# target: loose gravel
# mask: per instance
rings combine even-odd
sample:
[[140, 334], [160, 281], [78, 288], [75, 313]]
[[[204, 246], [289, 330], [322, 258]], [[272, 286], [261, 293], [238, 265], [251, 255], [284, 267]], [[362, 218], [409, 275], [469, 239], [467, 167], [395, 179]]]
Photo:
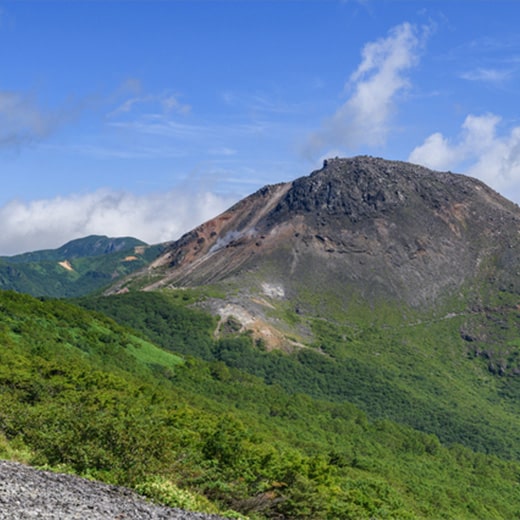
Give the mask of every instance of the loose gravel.
[[127, 489], [91, 481], [74, 476], [37, 470], [21, 464], [0, 460], [0, 520], [24, 520], [33, 519], [58, 520], [223, 520], [219, 516], [189, 512], [178, 509], [160, 506], [149, 503], [132, 491]]

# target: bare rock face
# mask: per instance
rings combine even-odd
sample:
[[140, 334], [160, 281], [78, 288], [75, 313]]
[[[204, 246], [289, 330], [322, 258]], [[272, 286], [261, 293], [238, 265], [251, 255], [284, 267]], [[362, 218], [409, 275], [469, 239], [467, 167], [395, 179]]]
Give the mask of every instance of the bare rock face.
[[148, 288], [176, 285], [188, 286], [234, 280], [245, 286], [255, 283], [278, 283], [284, 286], [288, 295], [295, 296], [304, 288], [313, 291], [328, 291], [365, 300], [399, 301], [414, 306], [432, 305], [440, 297], [483, 283], [491, 283], [501, 290], [520, 293], [520, 208], [475, 179], [447, 172], [437, 172], [412, 164], [369, 157], [357, 157], [349, 159], [331, 159], [324, 162], [323, 168], [293, 182], [266, 187], [172, 243], [142, 277], [152, 275], [155, 281]]
[[58, 520], [171, 520], [224, 520], [217, 516], [190, 512], [154, 505], [145, 501], [134, 493], [126, 489], [90, 481], [69, 475], [59, 474], [43, 471], [39, 471], [23, 465], [0, 460], [0, 520], [25, 520], [33, 519]]
[[500, 279], [501, 288], [519, 292], [518, 264], [520, 209], [476, 179], [445, 172], [436, 172], [412, 164], [365, 157], [327, 160], [321, 170], [297, 180], [271, 216], [274, 223], [301, 216], [305, 224], [307, 244], [319, 239], [329, 256], [325, 261], [338, 280], [368, 298], [398, 299], [414, 305], [434, 302], [441, 294], [454, 291], [472, 280]]

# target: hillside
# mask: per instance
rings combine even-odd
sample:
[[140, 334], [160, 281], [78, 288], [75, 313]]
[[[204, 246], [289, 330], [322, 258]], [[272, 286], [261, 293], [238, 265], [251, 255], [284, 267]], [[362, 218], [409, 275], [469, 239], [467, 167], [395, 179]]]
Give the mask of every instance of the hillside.
[[69, 242], [57, 249], [36, 251], [8, 257], [0, 257], [0, 288], [6, 290], [14, 290], [36, 296], [67, 297], [75, 297], [87, 294], [103, 288], [117, 279], [146, 265], [157, 256], [162, 249], [162, 246], [149, 246], [143, 242], [131, 237], [112, 238], [94, 235]]
[[[319, 317], [293, 313], [274, 297], [264, 296], [256, 316], [245, 319], [224, 293], [218, 294], [212, 289], [199, 300], [189, 297], [185, 289], [164, 293], [150, 292], [125, 294], [81, 300], [79, 304], [102, 312], [139, 331], [160, 346], [178, 354], [198, 357], [250, 373], [270, 385], [277, 385], [289, 394], [298, 393], [335, 403], [353, 403], [374, 419], [389, 419], [438, 436], [446, 444], [459, 443], [484, 453], [492, 453], [506, 458], [520, 459], [520, 419], [516, 410], [520, 399], [520, 381], [518, 377], [518, 313], [516, 309], [447, 315], [438, 319], [429, 315], [412, 314], [407, 322], [401, 314], [402, 309], [357, 307], [357, 312], [341, 317], [341, 307], [334, 301], [326, 302]], [[211, 322], [207, 318], [193, 323], [194, 311], [201, 308], [220, 309], [221, 320]], [[201, 324], [221, 340], [213, 343], [199, 331]], [[471, 330], [488, 335], [469, 342], [466, 335]], [[278, 332], [283, 343], [274, 349], [269, 343]], [[269, 315], [263, 319], [260, 310], [268, 305]], [[307, 340], [298, 334], [302, 329], [307, 335]]]
[[[206, 363], [189, 356], [183, 361], [99, 314], [91, 314], [63, 301], [41, 301], [20, 294], [0, 292], [0, 453], [3, 457], [73, 472], [113, 484], [123, 484], [171, 506], [238, 517], [230, 508], [251, 519], [365, 519], [377, 517], [398, 519], [455, 518], [515, 518], [520, 511], [517, 477], [520, 472], [519, 462], [507, 462], [490, 455], [477, 454], [459, 445], [444, 448], [437, 438], [388, 421], [372, 421], [349, 403], [332, 403], [285, 391], [278, 385], [265, 385], [258, 379], [217, 361]], [[188, 338], [192, 329], [212, 348], [244, 347], [241, 337], [214, 340], [210, 332], [215, 320], [203, 312], [184, 306], [197, 301], [201, 295], [185, 293], [165, 296], [184, 309], [183, 320], [176, 320], [180, 338]]]

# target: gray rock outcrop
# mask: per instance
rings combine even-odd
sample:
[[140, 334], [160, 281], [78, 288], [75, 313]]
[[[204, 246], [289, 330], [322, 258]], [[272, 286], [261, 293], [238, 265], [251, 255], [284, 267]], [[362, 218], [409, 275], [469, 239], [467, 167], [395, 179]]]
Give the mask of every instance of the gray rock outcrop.
[[152, 504], [130, 490], [95, 482], [69, 475], [37, 470], [21, 464], [0, 460], [0, 520], [27, 520], [31, 519], [56, 520], [220, 520], [218, 516], [184, 511]]

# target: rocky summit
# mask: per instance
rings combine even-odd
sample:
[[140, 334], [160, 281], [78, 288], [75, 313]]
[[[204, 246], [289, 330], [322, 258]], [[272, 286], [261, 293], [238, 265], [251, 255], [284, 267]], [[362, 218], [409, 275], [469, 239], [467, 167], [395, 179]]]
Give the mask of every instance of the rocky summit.
[[[326, 160], [321, 169], [291, 182], [267, 186], [170, 244], [151, 266], [137, 275], [140, 285], [150, 289], [169, 286], [192, 286], [211, 283], [234, 282], [241, 287], [269, 285], [283, 288], [285, 294], [295, 297], [303, 290], [336, 292], [339, 296], [371, 302], [375, 300], [397, 301], [414, 306], [431, 305], [439, 299], [482, 283], [491, 283], [501, 290], [520, 292], [518, 259], [520, 255], [520, 208], [477, 180], [460, 174], [434, 171], [408, 163], [362, 156], [347, 159], [337, 158]], [[114, 290], [121, 290], [125, 284], [119, 284]]]

